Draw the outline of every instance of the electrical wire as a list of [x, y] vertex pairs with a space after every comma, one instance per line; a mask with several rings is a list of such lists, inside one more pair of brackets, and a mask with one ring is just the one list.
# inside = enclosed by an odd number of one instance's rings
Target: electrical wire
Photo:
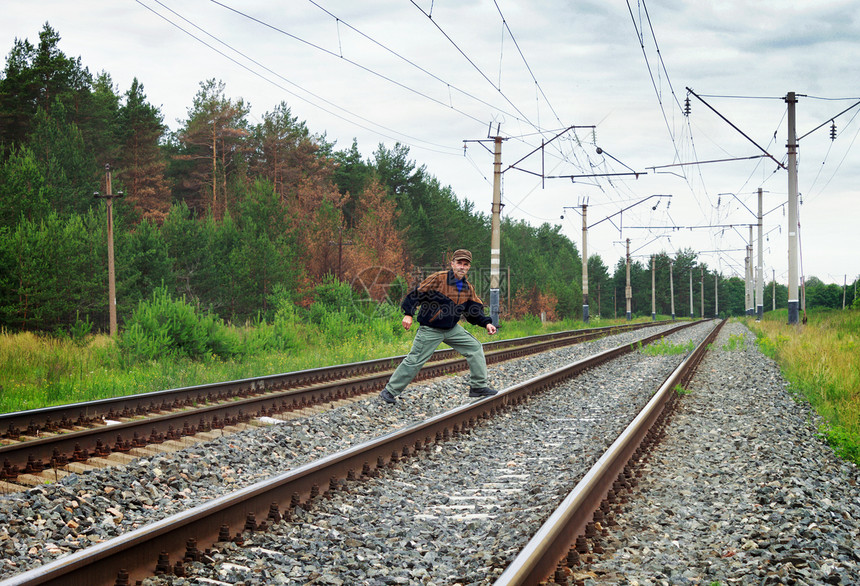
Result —
[[[354, 27], [342, 19], [313, 0], [308, 1], [313, 5], [335, 20], [338, 26], [343, 25], [353, 31], [405, 62], [421, 71], [427, 75], [440, 82], [445, 84], [449, 91], [454, 90], [491, 108], [498, 109], [498, 108], [479, 98], [447, 82], [440, 77], [419, 66], [415, 63]], [[502, 19], [503, 25], [510, 35], [534, 82], [546, 101], [551, 110], [558, 120], [558, 116], [555, 111], [542, 88], [533, 73], [521, 49], [505, 19], [497, 3], [496, 7]], [[289, 36], [295, 39], [306, 43], [315, 48], [331, 54], [334, 53], [307, 41], [262, 21], [254, 17], [247, 15], [216, 0], [210, 0], [215, 4], [233, 11], [245, 17], [253, 20]], [[526, 116], [502, 93], [502, 95], [508, 103], [514, 107], [521, 117], [513, 116], [508, 113], [504, 113], [516, 120], [527, 123], [537, 130], [539, 134], [545, 134], [547, 131], [530, 122]], [[434, 23], [442, 32], [467, 59], [473, 66], [477, 68], [473, 61], [466, 56], [464, 51], [454, 43], [450, 36], [445, 33], [437, 22], [433, 21]], [[373, 71], [360, 65], [354, 61], [344, 58], [341, 52], [340, 57], [351, 63], [368, 71]], [[402, 87], [405, 87], [387, 76], [377, 73], [375, 74]], [[421, 95], [439, 103], [439, 101], [421, 92], [416, 92]], [[563, 151], [559, 150], [559, 155], [564, 159], [568, 160]], [[432, 7], [430, 15], [419, 8], [423, 13], [432, 19]], [[489, 81], [486, 75], [478, 69], [482, 76]], [[494, 88], [501, 92], [500, 83], [499, 86]], [[461, 110], [454, 108], [457, 111], [464, 114]], [[453, 109], [453, 104], [448, 105]]]
[[627, 5], [643, 55], [652, 85], [656, 93], [657, 99], [663, 118], [665, 124], [675, 150], [677, 158], [680, 158], [675, 140], [674, 132], [669, 122], [664, 106], [662, 96], [655, 80], [653, 72], [645, 50], [644, 35], [640, 30], [636, 23], [636, 19], [633, 13], [629, 0], [626, 0]]
[[[522, 119], [532, 127], [537, 128], [537, 126], [529, 120], [528, 116], [523, 113], [505, 94], [501, 89], [501, 87], [497, 87], [492, 81], [470, 57], [459, 46], [445, 31], [431, 15], [423, 10], [414, 0], [410, 0], [413, 5], [425, 16], [430, 20], [439, 31], [466, 60], [480, 75], [484, 79], [486, 80], [517, 113]], [[214, 2], [218, 0], [210, 0]]]
[[[442, 82], [450, 89], [454, 89], [487, 105], [493, 107], [488, 103], [481, 100], [463, 91], [448, 83], [393, 51], [347, 23], [311, 0], [312, 4], [317, 7], [336, 20], [338, 25], [342, 23], [347, 27], [395, 55], [411, 65], [417, 67], [425, 73]], [[209, 0], [213, 3], [236, 13], [242, 16], [313, 47], [331, 55], [336, 56], [334, 53], [326, 49], [263, 21], [224, 4], [216, 0]], [[408, 89], [430, 100], [445, 106], [445, 104], [434, 98], [422, 92], [409, 88], [387, 76], [377, 72], [358, 63], [349, 59], [345, 58], [341, 54], [340, 58], [362, 69], [380, 77], [403, 88]], [[505, 99], [519, 114], [521, 118], [513, 117], [515, 119], [528, 124], [535, 128], [540, 132], [544, 132], [537, 126], [529, 121], [519, 108], [517, 108], [502, 92], [502, 95]], [[478, 122], [482, 122], [459, 109], [455, 108], [451, 105], [449, 107], [462, 114]], [[454, 42], [454, 45], [466, 58], [474, 67], [474, 63]], [[453, 44], [453, 40], [443, 31], [442, 32]], [[481, 71], [482, 76], [489, 81], [485, 74]], [[429, 17], [429, 15], [419, 8], [422, 12]], [[437, 23], [433, 21], [436, 26], [441, 29]], [[501, 93], [501, 88], [496, 88]]]
[[[825, 184], [819, 191], [816, 196], [824, 192], [824, 191], [828, 186], [842, 166], [860, 134], [860, 125], [855, 133], [851, 141], [842, 158], [837, 165], [830, 177]], [[860, 112], [855, 112], [851, 119], [846, 127], [850, 125], [856, 118]], [[809, 189], [811, 192], [812, 187], [818, 178], [817, 174], [816, 177]], [[828, 148], [828, 155], [830, 151]]]
[[464, 151], [463, 155], [481, 176], [484, 182], [491, 186], [492, 186], [492, 183], [487, 176], [481, 169], [465, 148], [464, 147]]
[[[416, 3], [415, 0], [410, 0], [413, 6], [429, 19], [446, 40], [455, 48], [480, 76], [496, 90], [499, 94], [518, 114], [517, 120], [526, 124], [543, 134], [547, 131], [542, 130], [539, 124], [531, 121], [527, 115], [505, 94], [501, 87], [501, 83], [495, 84], [483, 70], [478, 66], [443, 28], [436, 19], [432, 19], [432, 14], [427, 12]], [[524, 62], [534, 82], [540, 87], [512, 32], [509, 27], [497, 3], [494, 2], [501, 18], [503, 27], [508, 31]], [[578, 168], [585, 169], [577, 159]], [[547, 98], [547, 102], [553, 112], [555, 112]], [[563, 157], [563, 152], [559, 152]], [[543, 92], [542, 87], [539, 91]]]
[[350, 24], [324, 7], [314, 0], [307, 0], [313, 5], [332, 18], [338, 23], [338, 25], [342, 24], [357, 34], [404, 62], [435, 80], [445, 85], [449, 90], [453, 90], [475, 101], [492, 109], [505, 113], [505, 115], [513, 117], [513, 115], [503, 112], [501, 108], [486, 101], [452, 84], [394, 50], [360, 30]]
[[[152, 0], [157, 4], [174, 15], [250, 62], [292, 86], [306, 93], [316, 99], [360, 120], [377, 127], [376, 130], [323, 107], [316, 103], [292, 91], [220, 50], [155, 10], [140, 0], [134, 0], [140, 5], [193, 39], [252, 74], [294, 97], [335, 117], [363, 129], [396, 141], [397, 137], [389, 136], [386, 132], [396, 134], [415, 142], [422, 142], [433, 146], [434, 148], [411, 144], [411, 146], [444, 154], [453, 154], [450, 147], [435, 144], [386, 127], [348, 110], [306, 89], [286, 78], [228, 44], [167, 6], [159, 0]], [[386, 131], [380, 133], [379, 129]]]
[[[679, 150], [677, 138], [668, 118], [661, 92], [657, 84], [645, 49], [644, 34], [638, 25], [629, 0], [627, 0], [627, 5], [651, 81], [656, 94], [659, 107], [675, 153], [675, 161], [680, 162], [685, 161]], [[666, 82], [669, 86], [671, 94], [680, 111], [683, 109], [671, 83], [668, 72], [659, 47], [651, 18], [644, 0], [640, 0], [657, 53], [658, 59], [666, 78]], [[704, 218], [709, 218], [686, 171], [685, 171], [680, 176], [686, 183]], [[689, 133], [689, 140], [693, 154], [694, 161], [699, 159], [696, 149], [692, 128], [689, 117], [685, 115], [686, 121], [686, 127]], [[705, 183], [701, 168], [697, 167], [700, 181], [704, 189]], [[705, 188], [705, 195], [708, 200], [709, 208], [713, 207]]]
[[497, 0], [494, 0], [494, 4], [502, 20], [503, 27], [507, 30], [516, 48], [538, 91], [543, 98], [555, 118], [560, 124], [564, 124], [560, 118], [534, 74], [522, 50], [504, 16], [498, 4]]
[[212, 3], [222, 7], [242, 17], [257, 23], [263, 26], [322, 52], [352, 65], [372, 75], [390, 83], [398, 87], [444, 107], [455, 111], [478, 123], [483, 124], [483, 121], [464, 111], [444, 103], [440, 100], [395, 80], [392, 78], [373, 69], [318, 45], [264, 21], [225, 4], [217, 0], [210, 0]]

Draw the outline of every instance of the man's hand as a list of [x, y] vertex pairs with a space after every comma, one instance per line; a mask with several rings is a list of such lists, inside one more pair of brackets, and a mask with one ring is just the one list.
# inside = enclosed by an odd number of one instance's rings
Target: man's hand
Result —
[[487, 332], [491, 335], [493, 335], [497, 332], [497, 328], [491, 323], [487, 324], [486, 328]]
[[405, 315], [403, 318], [402, 323], [403, 327], [407, 330], [409, 330], [413, 322], [413, 317], [409, 315]]

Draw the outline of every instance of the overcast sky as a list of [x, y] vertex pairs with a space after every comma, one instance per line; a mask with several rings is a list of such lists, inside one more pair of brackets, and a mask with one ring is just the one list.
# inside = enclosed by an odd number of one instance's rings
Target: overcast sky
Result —
[[[787, 92], [796, 92], [802, 273], [839, 284], [860, 274], [858, 131], [860, 30], [858, 2], [656, 0], [646, 4], [616, 0], [291, 0], [287, 1], [127, 0], [107, 3], [88, 0], [2, 0], [0, 47], [5, 59], [16, 37], [36, 43], [46, 21], [63, 37], [59, 48], [95, 73], [107, 70], [121, 93], [137, 78], [172, 130], [178, 128], [204, 79], [224, 80], [228, 97], [250, 103], [252, 123], [284, 101], [311, 130], [346, 150], [355, 138], [366, 159], [379, 145], [407, 144], [412, 158], [482, 212], [491, 213], [493, 168], [491, 135], [502, 135], [503, 215], [535, 225], [555, 223], [581, 248], [581, 215], [573, 207], [587, 201], [589, 230], [588, 253], [599, 254], [611, 269], [624, 254], [628, 237], [633, 255], [646, 263], [648, 254], [693, 248], [708, 267], [729, 276], [743, 274], [748, 224], [756, 222], [757, 189], [764, 191], [765, 278], [787, 283], [787, 172], [777, 165], [787, 163]], [[830, 140], [831, 118], [836, 124], [836, 140]], [[457, 247], [457, 243], [440, 242], [440, 249]], [[682, 113], [688, 97], [691, 115]]]

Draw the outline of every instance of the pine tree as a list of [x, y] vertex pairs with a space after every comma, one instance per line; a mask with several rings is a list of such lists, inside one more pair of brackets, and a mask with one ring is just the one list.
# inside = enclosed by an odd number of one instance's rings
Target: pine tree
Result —
[[49, 192], [43, 172], [43, 167], [29, 147], [24, 146], [13, 149], [9, 156], [0, 166], [0, 192], [2, 199], [2, 206], [0, 206], [0, 226], [12, 227], [23, 219], [33, 220], [44, 217], [48, 214], [51, 208], [51, 202], [49, 198]]
[[91, 92], [92, 77], [88, 70], [82, 66], [80, 58], [70, 59], [59, 49], [60, 35], [46, 22], [39, 36], [39, 42], [36, 47], [27, 40], [16, 39], [13, 47], [7, 58], [6, 67], [0, 77], [0, 143], [7, 154], [14, 144], [21, 144], [30, 133], [37, 110], [41, 109], [50, 114], [57, 104], [64, 107], [63, 115], [68, 117], [67, 121], [76, 122], [82, 114], [82, 105]]
[[392, 199], [378, 181], [371, 179], [361, 194], [356, 211], [356, 226], [351, 235], [352, 244], [348, 254], [352, 266], [345, 276], [348, 280], [361, 271], [371, 267], [380, 267], [392, 275], [405, 275], [405, 257], [404, 242], [397, 229], [399, 213]]
[[211, 79], [200, 84], [201, 88], [193, 100], [193, 105], [188, 112], [188, 119], [177, 135], [180, 150], [177, 159], [190, 162], [183, 170], [187, 175], [184, 181], [179, 185], [181, 197], [200, 215], [209, 209], [216, 219], [221, 218], [230, 206], [228, 186], [231, 178], [243, 173], [245, 168], [245, 157], [248, 146], [244, 139], [249, 135], [246, 118], [249, 109], [241, 99], [234, 101], [225, 97], [225, 83]]
[[166, 129], [163, 123], [163, 118], [158, 108], [148, 103], [141, 84], [135, 78], [125, 96], [125, 103], [120, 109], [118, 115], [121, 147], [117, 161], [117, 179], [123, 186], [126, 198], [144, 218], [162, 224], [170, 208], [171, 195], [165, 175], [166, 163], [159, 144]]
[[45, 181], [46, 194], [51, 202], [52, 208], [62, 214], [83, 213], [93, 205], [92, 193], [97, 190], [102, 173], [95, 161], [92, 150], [88, 148], [77, 125], [67, 121], [64, 105], [56, 103], [50, 112], [39, 108], [32, 124], [32, 130], [26, 143], [32, 151], [41, 168]]
[[254, 148], [250, 166], [251, 175], [269, 180], [282, 202], [286, 201], [290, 194], [294, 194], [302, 176], [307, 175], [316, 164], [316, 148], [304, 123], [291, 115], [290, 108], [282, 101], [272, 112], [267, 112], [262, 116], [262, 121], [253, 131]]

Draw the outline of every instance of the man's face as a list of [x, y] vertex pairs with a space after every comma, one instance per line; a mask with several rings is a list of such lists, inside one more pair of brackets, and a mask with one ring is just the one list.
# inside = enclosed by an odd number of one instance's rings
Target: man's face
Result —
[[468, 260], [462, 259], [458, 259], [451, 262], [451, 266], [455, 276], [459, 280], [465, 278], [470, 268], [471, 264]]

